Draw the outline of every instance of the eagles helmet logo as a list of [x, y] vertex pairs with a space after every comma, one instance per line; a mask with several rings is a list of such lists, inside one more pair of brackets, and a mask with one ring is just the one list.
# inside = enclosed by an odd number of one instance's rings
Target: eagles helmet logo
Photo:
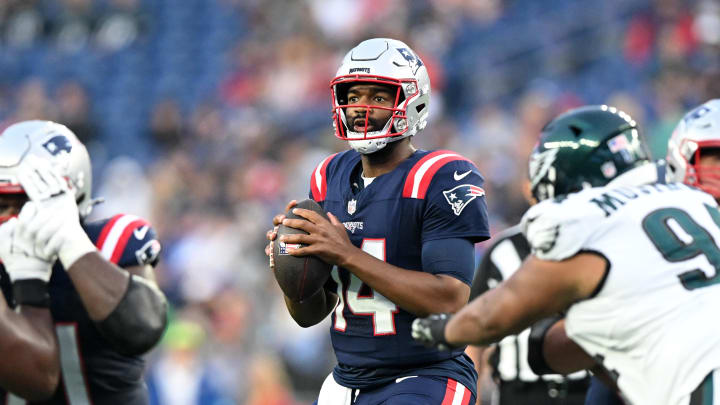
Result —
[[[543, 195], [542, 199], [554, 197], [554, 190], [553, 183], [556, 179], [556, 174], [554, 164], [556, 160], [559, 149], [550, 149], [543, 152], [531, 155], [529, 163], [529, 174], [532, 190], [538, 189], [538, 192]], [[546, 177], [549, 182], [548, 184], [540, 184]]]
[[[549, 174], [551, 168], [556, 159], [559, 149], [550, 149], [543, 152], [531, 155], [529, 163], [529, 172], [532, 187], [538, 184], [545, 176]], [[555, 179], [549, 179], [552, 181]]]
[[452, 208], [455, 215], [459, 216], [466, 206], [477, 197], [485, 196], [485, 191], [480, 187], [470, 184], [464, 184], [455, 187], [449, 190], [443, 191], [444, 196], [446, 200]]

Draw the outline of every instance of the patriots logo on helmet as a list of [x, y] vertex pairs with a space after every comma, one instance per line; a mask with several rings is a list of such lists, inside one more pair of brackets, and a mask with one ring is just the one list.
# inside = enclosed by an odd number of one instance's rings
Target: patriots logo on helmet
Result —
[[72, 149], [72, 145], [69, 139], [62, 135], [55, 135], [46, 141], [43, 146], [51, 155], [55, 156], [63, 152], [70, 153]]
[[691, 121], [696, 120], [702, 117], [712, 111], [709, 107], [705, 105], [701, 105], [701, 106], [693, 110], [684, 117], [683, 116], [683, 121], [684, 121], [686, 125], [691, 122]]
[[398, 51], [408, 63], [413, 72], [413, 74], [417, 73], [418, 69], [423, 66], [423, 62], [410, 50], [406, 48], [396, 48]]
[[446, 200], [452, 208], [455, 215], [459, 216], [466, 206], [477, 197], [485, 196], [485, 191], [480, 187], [470, 184], [464, 184], [455, 187], [449, 190], [443, 191], [444, 196]]

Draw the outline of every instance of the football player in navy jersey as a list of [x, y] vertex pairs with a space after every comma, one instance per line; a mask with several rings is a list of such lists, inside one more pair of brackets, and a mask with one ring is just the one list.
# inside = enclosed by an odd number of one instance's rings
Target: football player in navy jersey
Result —
[[[410, 140], [426, 126], [430, 99], [430, 85], [427, 70], [420, 58], [404, 42], [382, 38], [363, 41], [346, 55], [335, 78], [331, 83], [335, 136], [348, 141], [352, 149], [326, 157], [311, 174], [310, 196], [328, 213], [329, 221], [311, 211], [296, 208], [294, 212], [306, 219], [286, 219], [281, 213], [272, 222], [306, 230], [307, 235], [285, 235], [275, 243], [301, 243], [301, 247], [288, 253], [296, 256], [316, 255], [334, 266], [327, 286], [305, 301], [296, 302], [284, 297], [290, 314], [303, 327], [313, 326], [332, 313], [331, 337], [338, 363], [321, 388], [317, 404], [466, 404], [475, 402], [477, 377], [473, 364], [461, 348], [446, 352], [426, 348], [412, 340], [409, 327], [414, 319], [440, 310], [454, 312], [467, 303], [474, 270], [474, 243], [490, 238], [482, 175], [471, 161], [454, 152], [417, 150]], [[267, 235], [271, 242], [277, 237], [272, 229]]]
[[[143, 378], [144, 361], [141, 356], [159, 341], [166, 323], [166, 299], [154, 282], [153, 267], [157, 260], [160, 246], [155, 233], [148, 222], [135, 216], [120, 214], [105, 220], [90, 223], [84, 220], [97, 200], [91, 199], [91, 172], [89, 154], [73, 133], [64, 126], [50, 121], [26, 121], [9, 126], [0, 136], [0, 210], [3, 216], [0, 228], [0, 283], [3, 293], [2, 308], [15, 308], [17, 315], [1, 310], [3, 327], [13, 332], [0, 334], [0, 351], [4, 356], [0, 366], [0, 397], [5, 404], [22, 404], [29, 400], [34, 404], [147, 404], [148, 400]], [[23, 340], [15, 339], [13, 335], [29, 329]], [[5, 377], [14, 373], [16, 382]]]

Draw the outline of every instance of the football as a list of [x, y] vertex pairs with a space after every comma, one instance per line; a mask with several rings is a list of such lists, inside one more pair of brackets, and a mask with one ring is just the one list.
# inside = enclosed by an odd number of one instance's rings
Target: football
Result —
[[[302, 230], [285, 226], [281, 224], [278, 228], [276, 241], [273, 245], [274, 268], [273, 272], [278, 283], [285, 295], [293, 301], [301, 301], [307, 299], [321, 289], [329, 277], [332, 266], [314, 256], [295, 257], [288, 253], [293, 250], [305, 246], [301, 244], [291, 244], [278, 241], [281, 235], [308, 233]], [[298, 203], [294, 208], [303, 208], [317, 212], [327, 219], [327, 215], [323, 210], [314, 200], [306, 199]], [[288, 219], [304, 219], [290, 210], [285, 214]]]

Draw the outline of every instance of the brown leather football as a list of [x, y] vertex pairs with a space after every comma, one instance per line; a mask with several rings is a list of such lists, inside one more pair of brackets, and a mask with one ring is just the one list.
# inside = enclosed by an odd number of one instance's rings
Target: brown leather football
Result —
[[[302, 230], [285, 226], [280, 223], [277, 233], [277, 238], [273, 246], [274, 267], [273, 271], [276, 279], [284, 294], [293, 301], [301, 301], [307, 299], [321, 289], [330, 275], [332, 266], [323, 261], [315, 256], [304, 256], [300, 257], [292, 256], [288, 252], [306, 245], [285, 243], [278, 241], [281, 235], [308, 233]], [[294, 208], [303, 208], [317, 212], [327, 219], [327, 215], [319, 205], [312, 199], [306, 199], [298, 203]], [[288, 219], [304, 219], [290, 210], [285, 214]]]

